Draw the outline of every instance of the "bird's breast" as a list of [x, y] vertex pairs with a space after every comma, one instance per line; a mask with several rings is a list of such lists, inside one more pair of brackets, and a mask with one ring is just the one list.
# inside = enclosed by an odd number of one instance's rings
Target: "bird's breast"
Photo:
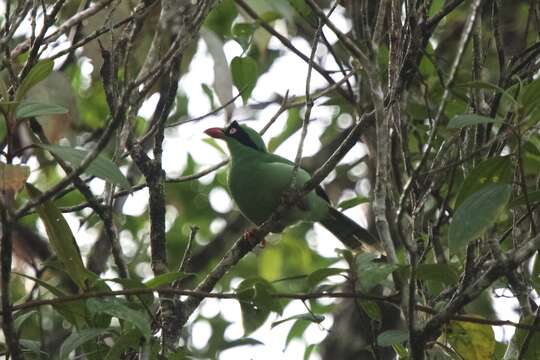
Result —
[[276, 186], [276, 181], [272, 178], [272, 174], [265, 170], [264, 167], [257, 164], [243, 164], [241, 167], [233, 165], [230, 170], [228, 179], [231, 195], [239, 208], [246, 217], [256, 224], [259, 224], [268, 218], [278, 205], [280, 201], [280, 197], [283, 190]]

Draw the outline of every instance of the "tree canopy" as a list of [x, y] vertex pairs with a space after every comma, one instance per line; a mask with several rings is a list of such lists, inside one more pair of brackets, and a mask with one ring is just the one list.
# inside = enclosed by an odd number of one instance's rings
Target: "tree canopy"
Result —
[[[426, 0], [273, 0], [52, 0], [30, 1], [0, 0], [0, 122], [1, 322], [0, 353], [9, 359], [174, 359], [303, 357], [307, 359], [538, 359], [540, 355], [539, 267], [540, 139], [538, 128], [540, 117], [540, 7], [536, 1]], [[255, 227], [240, 213], [227, 188], [228, 150], [223, 144], [204, 134], [206, 128], [229, 125], [234, 119], [261, 133], [269, 151], [282, 155], [313, 175], [300, 191], [275, 195], [280, 204], [265, 222]], [[322, 184], [332, 204], [378, 239], [377, 249], [347, 249], [319, 225], [306, 222], [287, 227], [281, 235], [270, 234], [290, 208], [303, 209], [302, 197]]]

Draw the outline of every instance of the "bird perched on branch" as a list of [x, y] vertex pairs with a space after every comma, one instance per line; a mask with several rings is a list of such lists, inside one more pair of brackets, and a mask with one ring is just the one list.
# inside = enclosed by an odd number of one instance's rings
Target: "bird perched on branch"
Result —
[[[232, 197], [245, 217], [258, 226], [268, 219], [280, 204], [287, 201], [287, 196], [291, 194], [291, 185], [297, 191], [302, 189], [303, 185], [310, 179], [310, 174], [298, 167], [295, 175], [294, 163], [280, 156], [268, 152], [264, 142], [260, 135], [252, 128], [233, 121], [227, 128], [211, 128], [204, 130], [206, 134], [214, 138], [224, 140], [229, 148], [231, 160], [228, 181], [229, 190]], [[301, 221], [319, 222], [339, 239], [343, 244], [352, 249], [363, 248], [377, 248], [377, 241], [368, 231], [330, 205], [327, 195], [320, 185], [316, 189], [305, 195], [303, 199], [289, 209], [271, 230], [275, 233], [280, 233], [285, 227]]]

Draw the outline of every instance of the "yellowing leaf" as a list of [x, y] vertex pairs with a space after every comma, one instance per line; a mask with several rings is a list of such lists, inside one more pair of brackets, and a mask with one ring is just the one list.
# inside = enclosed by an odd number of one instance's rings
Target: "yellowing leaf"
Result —
[[477, 360], [492, 359], [495, 349], [496, 343], [492, 327], [488, 325], [466, 322], [452, 321], [447, 336], [448, 342], [457, 353], [465, 360]]
[[18, 192], [24, 185], [26, 181], [30, 174], [30, 168], [26, 166], [5, 164], [0, 162], [0, 191], [4, 191], [9, 190], [14, 192]]
[[271, 247], [268, 247], [259, 257], [258, 264], [259, 270], [259, 274], [265, 279], [270, 281], [274, 281], [282, 276], [283, 262], [283, 255], [279, 249]]

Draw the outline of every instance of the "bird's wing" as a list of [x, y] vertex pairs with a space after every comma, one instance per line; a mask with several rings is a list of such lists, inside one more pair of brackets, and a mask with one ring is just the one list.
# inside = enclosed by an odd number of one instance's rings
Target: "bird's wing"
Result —
[[291, 161], [283, 157], [276, 154], [270, 153], [265, 153], [263, 159], [264, 162], [271, 163], [275, 163], [286, 164], [292, 166], [294, 166], [294, 162]]
[[[292, 174], [292, 170], [294, 167], [294, 162], [291, 161], [285, 158], [275, 154], [271, 153], [267, 153], [265, 157], [269, 163], [276, 163], [289, 165], [291, 166], [290, 170]], [[316, 194], [327, 202], [330, 203], [330, 199], [329, 199], [328, 195], [322, 186], [318, 185], [315, 189]], [[311, 176], [308, 172], [301, 168], [299, 169], [301, 170], [307, 174], [307, 178], [302, 184], [310, 178]]]
[[[292, 175], [293, 175], [294, 164], [288, 160], [277, 156], [271, 161], [264, 164], [264, 168], [268, 175], [275, 188], [272, 190], [286, 190], [291, 184]], [[310, 179], [310, 175], [303, 168], [298, 168], [296, 179], [296, 186], [299, 187], [301, 186]]]

